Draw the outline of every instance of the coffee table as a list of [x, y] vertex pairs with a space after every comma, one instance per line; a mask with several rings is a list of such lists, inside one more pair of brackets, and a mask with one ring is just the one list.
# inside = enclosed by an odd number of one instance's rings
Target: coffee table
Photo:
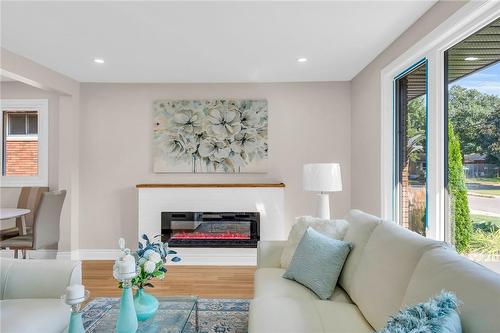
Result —
[[[198, 298], [194, 296], [186, 297], [158, 297], [159, 307], [157, 313], [152, 317], [145, 321], [139, 321], [139, 327], [136, 333], [194, 333], [198, 332]], [[103, 299], [102, 304], [98, 303], [89, 304], [83, 311], [84, 313], [84, 324], [86, 333], [105, 333], [114, 332], [116, 322], [119, 312], [119, 298], [115, 299]], [[90, 304], [92, 308], [87, 308]]]

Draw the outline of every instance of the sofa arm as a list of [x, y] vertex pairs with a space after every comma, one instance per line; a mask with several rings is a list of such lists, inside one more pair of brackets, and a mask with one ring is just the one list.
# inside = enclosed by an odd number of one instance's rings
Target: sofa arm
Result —
[[0, 267], [2, 271], [1, 281], [2, 297], [4, 299], [39, 298], [58, 298], [66, 292], [66, 287], [72, 284], [81, 284], [81, 261], [57, 260], [40, 260], [4, 259], [0, 259]]
[[259, 241], [257, 249], [257, 268], [262, 268], [266, 267], [271, 268], [277, 268], [281, 267], [281, 255], [284, 247], [287, 241]]

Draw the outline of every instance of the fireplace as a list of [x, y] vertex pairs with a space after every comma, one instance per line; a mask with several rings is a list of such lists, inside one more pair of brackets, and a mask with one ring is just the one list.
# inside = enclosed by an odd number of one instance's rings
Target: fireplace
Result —
[[189, 247], [252, 248], [256, 248], [259, 240], [259, 230], [260, 218], [259, 213], [255, 212], [161, 212], [161, 222], [162, 240], [168, 243], [170, 247]]

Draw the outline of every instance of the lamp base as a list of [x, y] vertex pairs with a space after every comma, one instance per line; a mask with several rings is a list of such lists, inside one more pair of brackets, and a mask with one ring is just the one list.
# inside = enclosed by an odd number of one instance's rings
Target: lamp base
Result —
[[318, 216], [322, 219], [330, 219], [330, 211], [329, 198], [329, 194], [325, 192], [321, 192], [319, 195], [318, 208]]

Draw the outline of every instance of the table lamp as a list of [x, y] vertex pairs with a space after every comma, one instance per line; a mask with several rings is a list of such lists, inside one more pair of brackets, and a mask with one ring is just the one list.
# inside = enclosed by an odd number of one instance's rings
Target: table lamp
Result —
[[318, 216], [323, 219], [330, 219], [329, 192], [337, 192], [342, 191], [342, 182], [341, 177], [340, 164], [336, 163], [316, 163], [312, 164], [305, 164], [303, 167], [303, 187], [305, 191], [319, 192], [320, 199], [318, 205]]

